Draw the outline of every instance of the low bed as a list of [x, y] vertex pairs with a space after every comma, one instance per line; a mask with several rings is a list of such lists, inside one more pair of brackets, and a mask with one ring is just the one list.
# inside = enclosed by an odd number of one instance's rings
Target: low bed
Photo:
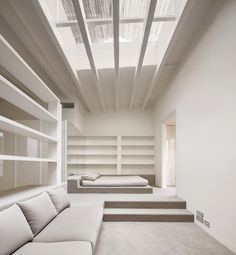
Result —
[[73, 175], [68, 177], [68, 192], [71, 193], [130, 193], [134, 194], [139, 193], [152, 193], [152, 188], [149, 184], [148, 180], [140, 176], [130, 175], [123, 175], [119, 176], [105, 175], [99, 177], [94, 180], [83, 180], [82, 175]]

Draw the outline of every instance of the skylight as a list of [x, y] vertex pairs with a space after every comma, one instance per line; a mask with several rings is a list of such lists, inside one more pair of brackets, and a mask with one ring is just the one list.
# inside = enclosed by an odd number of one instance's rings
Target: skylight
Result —
[[[91, 62], [92, 60], [97, 68], [114, 68], [114, 47], [114, 43], [113, 4], [114, 0], [39, 0], [45, 2], [52, 16], [56, 26], [58, 36], [57, 37], [67, 56], [71, 64], [75, 70], [91, 68]], [[118, 11], [119, 15], [119, 29], [118, 33], [119, 39], [119, 57], [120, 67], [136, 66], [140, 55], [141, 46], [143, 41], [147, 17], [149, 16], [149, 9], [150, 3], [154, 0], [115, 0], [119, 7]], [[158, 45], [161, 37], [163, 37], [161, 34], [164, 28], [166, 35], [170, 32], [169, 26], [175, 23], [176, 13], [176, 4], [186, 0], [157, 0], [155, 7], [155, 12], [151, 24], [149, 23], [150, 31], [146, 37], [148, 42], [144, 48], [144, 54], [143, 65], [156, 65], [159, 53], [157, 54]], [[82, 16], [81, 15], [82, 22], [77, 20], [77, 16], [74, 7], [75, 2], [79, 4]], [[84, 23], [86, 32], [86, 41], [88, 40], [90, 45], [88, 46], [88, 42], [84, 43], [83, 37], [80, 28], [82, 23]], [[93, 60], [88, 58], [89, 48], [92, 50]]]
[[[112, 0], [82, 0], [83, 7], [90, 38], [92, 43], [111, 42], [113, 41], [112, 14]], [[140, 42], [142, 39], [144, 27], [144, 20], [147, 12], [149, 0], [120, 0], [120, 42]], [[57, 0], [58, 2], [57, 21], [61, 22], [63, 18], [71, 22], [70, 28], [73, 34], [76, 43], [83, 43], [83, 42], [79, 27], [77, 23], [75, 12], [71, 0]], [[155, 16], [164, 16], [171, 0], [158, 0]], [[149, 40], [152, 41], [157, 41], [161, 29], [160, 22], [156, 22], [154, 21]], [[63, 9], [58, 6], [62, 5]], [[65, 11], [66, 17], [63, 14]], [[64, 28], [59, 28], [59, 30]]]
[[[177, 26], [188, 0], [39, 0], [53, 32], [63, 51], [64, 55], [68, 61], [78, 82], [78, 87], [83, 95], [94, 93], [94, 88], [98, 96], [97, 104], [99, 104], [103, 110], [106, 108], [103, 97], [103, 92], [113, 88], [114, 90], [116, 109], [119, 109], [119, 87], [123, 86], [124, 74], [127, 79], [131, 88], [129, 107], [130, 110], [135, 105], [136, 91], [141, 87], [150, 86], [144, 99], [143, 94], [139, 94], [139, 98], [144, 100], [142, 107], [145, 108], [156, 82], [156, 77], [165, 65], [165, 58], [168, 47], [176, 30]], [[147, 74], [145, 70], [149, 68], [151, 71], [148, 78], [151, 84], [147, 84], [141, 78]], [[109, 78], [104, 78], [103, 73]], [[110, 86], [105, 88], [103, 91], [103, 86]]]

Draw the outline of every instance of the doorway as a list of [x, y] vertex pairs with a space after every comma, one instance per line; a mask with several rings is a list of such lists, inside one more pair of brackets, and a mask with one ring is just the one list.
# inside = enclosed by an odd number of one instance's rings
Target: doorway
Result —
[[163, 173], [162, 178], [162, 183], [164, 187], [175, 187], [176, 185], [176, 112], [174, 112], [164, 121], [163, 126], [163, 165], [162, 163], [163, 168], [162, 173]]

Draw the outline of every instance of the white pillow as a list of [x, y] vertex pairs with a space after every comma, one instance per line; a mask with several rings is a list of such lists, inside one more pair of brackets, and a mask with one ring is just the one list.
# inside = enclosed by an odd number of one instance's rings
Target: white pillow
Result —
[[70, 206], [69, 196], [68, 195], [62, 187], [52, 190], [49, 190], [48, 193], [58, 213], [62, 211], [64, 209]]
[[85, 174], [81, 176], [82, 178], [82, 180], [87, 180], [94, 181], [101, 176], [99, 173], [88, 173], [90, 174]]
[[49, 193], [44, 192], [38, 196], [31, 199], [27, 200], [26, 201], [17, 203], [21, 209], [27, 220], [29, 224], [34, 235], [38, 234], [57, 214], [57, 212], [48, 194]]
[[0, 255], [8, 255], [10, 254], [23, 245], [27, 242], [32, 240], [33, 238], [33, 234], [26, 220], [24, 215], [21, 210], [17, 205], [13, 205], [13, 206], [0, 212], [0, 236], [1, 234], [0, 241]]

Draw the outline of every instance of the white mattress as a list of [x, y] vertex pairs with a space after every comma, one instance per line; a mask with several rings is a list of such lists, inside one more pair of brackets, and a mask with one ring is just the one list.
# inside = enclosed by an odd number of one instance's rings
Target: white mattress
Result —
[[82, 186], [89, 187], [125, 187], [142, 186], [147, 186], [149, 181], [139, 176], [102, 176], [100, 177], [94, 181], [84, 180], [82, 180]]

